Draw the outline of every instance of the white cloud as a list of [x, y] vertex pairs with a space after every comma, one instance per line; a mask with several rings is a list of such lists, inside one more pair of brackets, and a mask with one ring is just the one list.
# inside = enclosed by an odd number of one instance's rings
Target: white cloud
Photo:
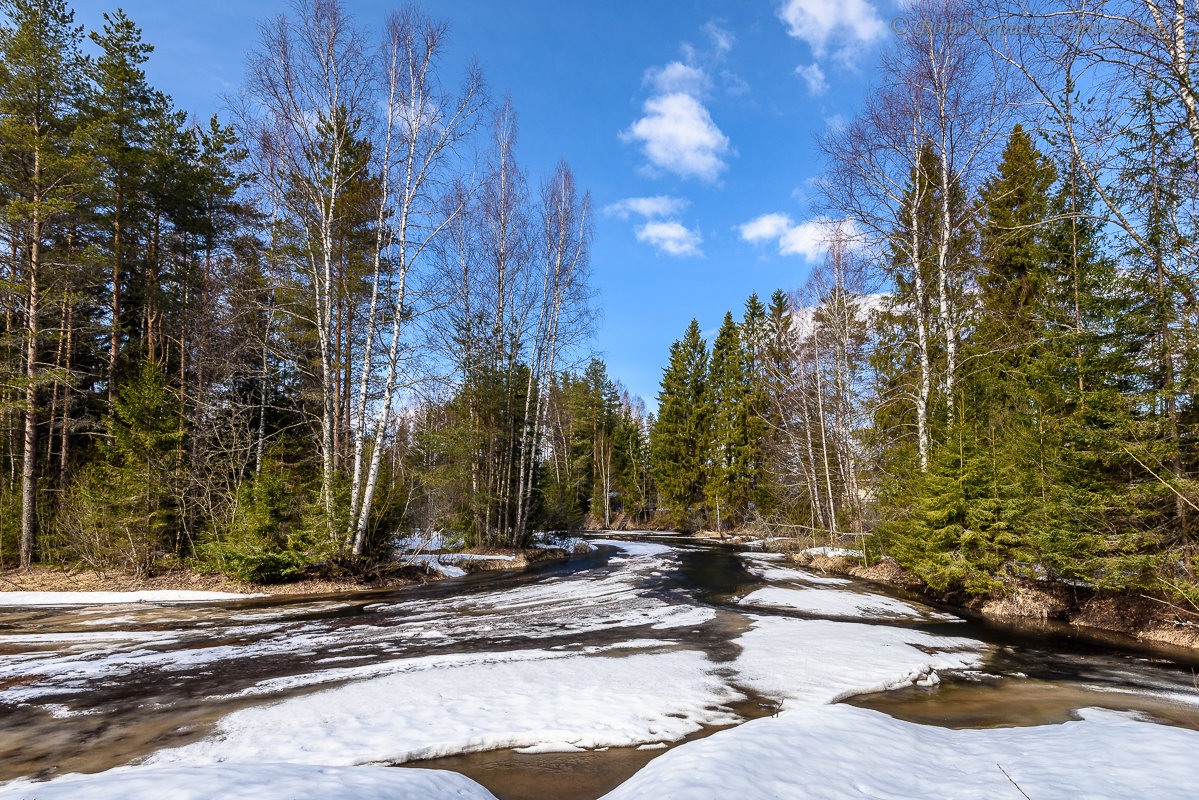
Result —
[[870, 43], [885, 36], [886, 26], [874, 7], [866, 0], [786, 0], [778, 13], [779, 18], [784, 22], [790, 35], [806, 42], [817, 56], [822, 56], [830, 38], [837, 35], [843, 45], [838, 49], [845, 50], [849, 42], [843, 41], [847, 36], [854, 42]]
[[665, 221], [651, 220], [639, 228], [636, 233], [637, 241], [648, 242], [666, 254], [673, 256], [698, 256], [703, 254], [700, 249], [701, 237], [697, 231], [693, 231], [676, 221]]
[[708, 77], [704, 71], [697, 67], [677, 61], [673, 61], [662, 67], [651, 68], [646, 71], [644, 80], [654, 88], [655, 93], [666, 94], [680, 92], [696, 96], [701, 95], [706, 89], [708, 85]]
[[749, 88], [742, 79], [723, 65], [735, 43], [735, 36], [714, 20], [710, 20], [701, 28], [709, 43], [698, 47], [685, 42], [680, 45], [680, 58], [646, 70], [643, 80], [650, 90], [650, 95], [643, 104], [641, 117], [618, 135], [623, 142], [639, 144], [648, 164], [644, 168], [652, 177], [669, 171], [681, 177], [714, 181], [727, 166], [725, 156], [733, 152], [730, 141], [715, 123], [707, 106], [714, 89], [735, 96], [746, 92]]
[[802, 65], [797, 67], [795, 71], [805, 82], [810, 95], [815, 96], [823, 95], [827, 91], [828, 87], [825, 74], [819, 64], [814, 62], [810, 65]]
[[673, 216], [685, 209], [689, 203], [686, 199], [660, 195], [660, 196], [627, 198], [606, 206], [602, 211], [607, 215], [625, 219], [632, 215], [638, 215], [648, 218]]
[[707, 181], [715, 180], [726, 167], [722, 156], [730, 150], [730, 141], [714, 123], [706, 107], [693, 96], [682, 92], [651, 96], [643, 105], [644, 116], [621, 134], [622, 141], [639, 142], [646, 157], [652, 166], [685, 177], [694, 177]]
[[827, 252], [827, 241], [835, 226], [840, 226], [841, 233], [852, 240], [856, 235], [858, 230], [851, 220], [836, 221], [825, 217], [819, 217], [796, 224], [789, 215], [781, 213], [767, 213], [737, 227], [742, 239], [749, 242], [777, 241], [779, 254], [800, 256], [809, 262], [816, 261]]
[[762, 215], [739, 227], [742, 239], [751, 242], [758, 242], [770, 239], [775, 239], [783, 235], [793, 224], [792, 220], [789, 215], [778, 213], [770, 213]]
[[779, 238], [779, 252], [783, 255], [797, 255], [802, 257], [807, 261], [812, 262], [823, 256], [827, 249], [827, 239], [829, 232], [829, 220], [817, 219], [803, 222], [784, 231]]

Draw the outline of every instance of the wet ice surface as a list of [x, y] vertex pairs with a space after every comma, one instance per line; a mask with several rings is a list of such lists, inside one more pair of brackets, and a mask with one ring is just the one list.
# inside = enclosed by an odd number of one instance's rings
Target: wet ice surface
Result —
[[[793, 747], [824, 741], [832, 757], [842, 758], [837, 731], [873, 738], [880, 770], [912, 761], [912, 752], [885, 748], [887, 736], [926, 737], [932, 747], [959, 747], [958, 739], [870, 710], [827, 705], [852, 695], [901, 687], [936, 693], [942, 681], [990, 680], [990, 673], [1020, 678], [1039, 667], [1039, 678], [1154, 696], [1182, 705], [1191, 677], [1175, 665], [1108, 651], [1057, 653], [1053, 642], [1039, 650], [1025, 638], [1007, 640], [910, 599], [881, 594], [861, 583], [790, 567], [772, 554], [744, 552], [667, 536], [645, 539], [592, 538], [597, 552], [568, 564], [521, 575], [489, 573], [412, 590], [301, 598], [228, 599], [201, 605], [120, 605], [59, 609], [0, 605], [0, 779], [102, 770], [134, 762], [147, 765], [93, 779], [135, 798], [145, 776], [212, 765], [209, 797], [240, 767], [294, 763], [342, 770], [513, 747], [533, 759], [548, 753], [591, 753], [618, 746], [664, 751], [616, 794], [634, 797], [656, 785], [659, 796], [728, 796], [696, 776], [724, 773], [728, 781], [786, 780]], [[1056, 745], [1101, 746], [1118, 736], [1170, 745], [1192, 731], [1088, 712], [1051, 742], [1000, 736], [969, 739], [978, 759], [1002, 758], [1004, 748], [1050, 753]], [[832, 797], [894, 796], [848, 782], [819, 795], [807, 784], [790, 792]], [[1072, 764], [1024, 764], [1039, 783], [1068, 777]], [[753, 706], [770, 708], [774, 715], [691, 742], [696, 735], [743, 721]], [[910, 771], [930, 781], [945, 768], [932, 756]], [[955, 780], [951, 771], [943, 783], [924, 783], [925, 796], [942, 796]], [[385, 782], [371, 785], [378, 796], [413, 796]], [[473, 796], [458, 783], [429, 796]], [[986, 779], [977, 791], [1006, 789]]]

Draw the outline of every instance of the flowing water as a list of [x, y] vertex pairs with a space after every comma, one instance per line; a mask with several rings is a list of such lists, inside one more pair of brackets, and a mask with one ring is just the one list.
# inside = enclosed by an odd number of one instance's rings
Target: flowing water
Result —
[[[486, 573], [410, 589], [320, 596], [259, 598], [199, 604], [5, 608], [0, 593], [0, 779], [100, 771], [205, 739], [225, 715], [348, 684], [419, 659], [540, 652], [663, 653], [698, 650], [718, 671], [741, 653], [737, 639], [756, 616], [844, 619], [841, 609], [914, 600], [899, 593], [883, 594], [878, 587], [786, 569], [770, 557], [682, 537], [646, 536], [602, 540], [590, 555], [523, 573]], [[1096, 706], [1138, 713], [1155, 721], [1199, 730], [1199, 697], [1194, 654], [1087, 636], [1065, 627], [997, 624], [975, 619], [955, 620], [932, 610], [916, 617], [853, 614], [854, 623], [916, 627], [930, 633], [976, 639], [990, 645], [982, 668], [940, 677], [940, 683], [858, 696], [847, 701], [917, 723], [950, 727], [993, 727], [1052, 724], [1075, 718], [1078, 708]], [[664, 750], [613, 747], [579, 752], [522, 754], [506, 748], [403, 763], [464, 772], [503, 799], [528, 797], [595, 798], [617, 785]], [[747, 594], [805, 586], [836, 594], [832, 610], [742, 603]], [[777, 702], [745, 690], [722, 708], [733, 722], [778, 712]], [[683, 741], [710, 735], [721, 727], [707, 724]]]

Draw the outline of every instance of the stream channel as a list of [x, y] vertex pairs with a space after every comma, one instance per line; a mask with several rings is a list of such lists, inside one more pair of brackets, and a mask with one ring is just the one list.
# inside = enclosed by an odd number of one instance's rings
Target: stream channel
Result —
[[[739, 638], [764, 620], [783, 618], [846, 623], [845, 631], [881, 626], [937, 637], [981, 643], [970, 666], [929, 671], [880, 690], [835, 699], [918, 724], [960, 729], [1050, 725], [1077, 718], [1078, 709], [1096, 707], [1134, 713], [1153, 723], [1199, 730], [1198, 656], [1191, 653], [1090, 635], [1063, 626], [995, 623], [932, 607], [917, 597], [790, 567], [775, 555], [677, 536], [606, 534], [590, 538], [592, 552], [526, 572], [485, 572], [408, 589], [314, 596], [266, 597], [202, 603], [6, 607], [0, 593], [0, 781], [94, 772], [180, 753], [218, 761], [245, 752], [248, 758], [449, 769], [468, 775], [500, 798], [598, 798], [666, 751], [758, 717], [776, 715], [785, 702], [749, 679]], [[604, 705], [604, 681], [630, 683], [627, 674], [607, 668], [622, 658], [636, 659], [645, 685], [627, 722]], [[293, 730], [230, 723], [292, 703], [298, 710]], [[708, 693], [693, 702], [667, 679], [697, 661]], [[796, 644], [795, 669], [810, 668], [813, 652]], [[591, 731], [588, 702], [602, 720]], [[334, 697], [327, 711], [315, 701]]]

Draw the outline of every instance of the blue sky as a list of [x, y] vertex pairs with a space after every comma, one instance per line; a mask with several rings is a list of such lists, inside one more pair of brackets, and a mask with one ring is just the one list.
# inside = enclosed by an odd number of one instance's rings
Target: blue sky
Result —
[[[889, 0], [764, 0], [760, 2], [648, 2], [644, 0], [608, 2], [440, 0], [424, 7], [450, 24], [451, 40], [444, 68], [456, 72], [471, 57], [478, 60], [493, 95], [510, 94], [520, 117], [520, 156], [534, 185], [561, 157], [570, 162], [597, 209], [592, 269], [603, 317], [594, 343], [612, 374], [653, 407], [669, 345], [695, 316], [705, 332], [715, 331], [727, 309], [739, 315], [748, 294], [799, 287], [820, 255], [812, 234], [811, 183], [822, 171], [814, 140], [828, 125], [853, 114], [868, 81], [876, 53], [888, 38]], [[146, 68], [151, 82], [200, 119], [223, 110], [222, 96], [236, 91], [243, 77], [245, 52], [256, 44], [256, 22], [288, 9], [282, 0], [168, 3], [157, 0], [126, 0], [121, 5], [157, 49]], [[375, 26], [395, 4], [366, 0], [348, 3], [358, 21]], [[112, 4], [76, 2], [77, 22], [98, 29]]]

